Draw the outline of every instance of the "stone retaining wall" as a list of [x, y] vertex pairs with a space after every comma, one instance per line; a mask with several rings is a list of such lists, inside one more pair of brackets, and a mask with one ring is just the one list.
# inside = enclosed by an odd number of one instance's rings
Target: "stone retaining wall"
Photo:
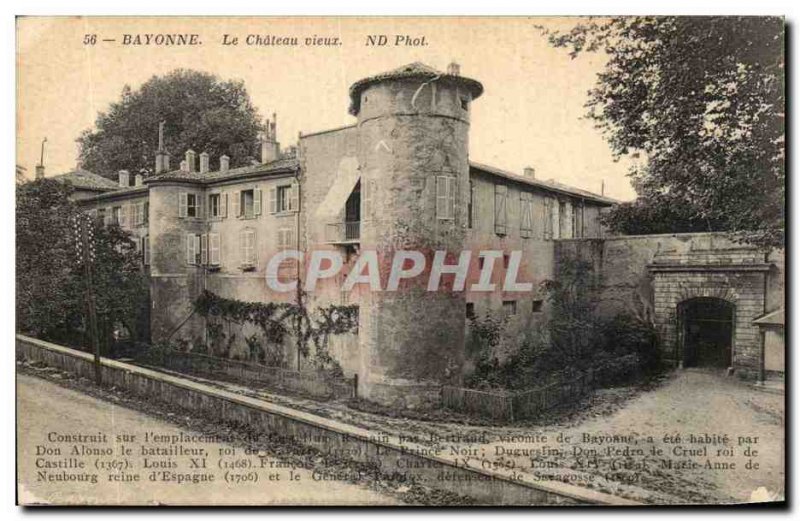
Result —
[[[304, 412], [229, 392], [180, 378], [109, 359], [101, 359], [104, 384], [117, 386], [143, 398], [167, 403], [190, 411], [213, 415], [220, 420], [249, 427], [264, 433], [279, 433], [284, 436], [293, 436], [299, 441], [323, 452], [338, 451], [357, 461], [377, 464], [388, 473], [414, 468], [413, 477], [430, 487], [473, 497], [481, 504], [496, 505], [555, 505], [570, 504], [633, 505], [637, 503], [610, 495], [563, 483], [533, 481], [530, 477], [511, 471], [482, 469], [480, 460], [468, 459], [469, 468], [456, 465], [454, 461], [442, 457], [419, 454], [427, 447], [414, 444], [401, 444], [380, 439], [377, 433]], [[52, 366], [76, 375], [94, 378], [93, 358], [89, 354], [21, 335], [16, 335], [16, 349], [18, 357]]]

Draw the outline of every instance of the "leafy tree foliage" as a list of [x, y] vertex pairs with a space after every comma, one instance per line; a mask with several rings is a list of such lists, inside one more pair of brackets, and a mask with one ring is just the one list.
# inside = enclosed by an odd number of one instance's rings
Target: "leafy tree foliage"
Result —
[[[18, 188], [16, 206], [16, 279], [17, 329], [38, 337], [78, 346], [88, 346], [84, 269], [77, 261], [74, 219], [81, 212], [69, 198], [72, 188], [49, 178], [26, 183]], [[105, 347], [110, 344], [114, 328], [119, 325], [125, 326], [134, 336], [147, 334], [140, 324], [147, 311], [147, 281], [141, 269], [140, 256], [130, 235], [116, 225], [105, 227], [96, 222], [93, 229], [95, 241], [94, 290], [101, 342]]]
[[96, 121], [96, 129], [85, 131], [78, 140], [82, 166], [91, 171], [112, 177], [120, 170], [153, 172], [158, 144], [158, 125], [165, 120], [165, 146], [171, 155], [171, 166], [176, 169], [185, 151], [190, 148], [199, 153], [205, 151], [210, 154], [211, 169], [218, 168], [220, 155], [229, 155], [232, 167], [247, 165], [256, 157], [260, 118], [251, 101], [242, 81], [223, 81], [209, 73], [179, 69], [162, 76], [154, 76], [135, 91], [126, 85], [118, 102], [112, 104], [108, 112], [100, 113]]
[[569, 48], [572, 56], [593, 51], [605, 52], [609, 59], [587, 101], [588, 115], [606, 135], [615, 154], [646, 158], [631, 173], [639, 196], [636, 202], [617, 206], [606, 219], [612, 229], [626, 233], [645, 233], [683, 231], [729, 231], [742, 240], [767, 247], [782, 247], [784, 239], [785, 163], [783, 19], [762, 17], [618, 17], [609, 19], [588, 19], [564, 33], [549, 33], [549, 40], [554, 46]]

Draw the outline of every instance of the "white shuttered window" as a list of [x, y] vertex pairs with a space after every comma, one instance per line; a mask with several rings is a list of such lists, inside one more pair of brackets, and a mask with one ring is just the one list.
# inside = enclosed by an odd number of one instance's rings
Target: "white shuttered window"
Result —
[[495, 185], [495, 233], [502, 235], [505, 235], [507, 231], [507, 187], [503, 185]]
[[457, 180], [455, 177], [447, 176], [436, 176], [436, 214], [438, 219], [443, 220], [454, 220], [456, 211], [455, 207]]
[[256, 261], [256, 239], [255, 230], [251, 228], [246, 228], [240, 232], [240, 253], [242, 264], [247, 265], [255, 265]]

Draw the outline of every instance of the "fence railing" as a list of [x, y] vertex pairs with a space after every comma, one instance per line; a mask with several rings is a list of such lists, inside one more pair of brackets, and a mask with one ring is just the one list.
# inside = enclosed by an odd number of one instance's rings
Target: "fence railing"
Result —
[[441, 393], [441, 401], [442, 407], [467, 414], [497, 420], [512, 421], [520, 419], [530, 419], [543, 412], [561, 404], [578, 399], [594, 389], [615, 381], [626, 381], [639, 372], [639, 363], [638, 356], [634, 354], [618, 358], [596, 368], [570, 374], [562, 373], [554, 376], [548, 383], [529, 390], [514, 392], [495, 390], [482, 390], [448, 386], [443, 386]]
[[152, 349], [136, 358], [139, 362], [183, 373], [214, 376], [223, 375], [245, 383], [257, 384], [269, 388], [297, 392], [317, 398], [327, 399], [350, 398], [356, 396], [357, 378], [335, 377], [320, 371], [301, 371], [240, 361], [201, 354], [174, 350]]
[[328, 223], [326, 229], [326, 241], [331, 243], [356, 242], [360, 239], [360, 221], [348, 221], [350, 222]]

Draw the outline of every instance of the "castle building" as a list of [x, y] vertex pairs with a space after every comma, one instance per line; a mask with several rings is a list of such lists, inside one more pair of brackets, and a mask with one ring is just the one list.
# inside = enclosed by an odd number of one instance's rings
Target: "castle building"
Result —
[[[510, 345], [541, 324], [549, 311], [539, 283], [553, 278], [560, 255], [588, 255], [602, 272], [609, 264], [603, 260], [601, 213], [615, 202], [611, 198], [537, 178], [532, 167], [520, 175], [469, 160], [470, 109], [484, 91], [479, 82], [461, 75], [454, 63], [443, 73], [418, 62], [356, 82], [349, 90], [355, 125], [300, 136], [291, 154], [283, 153], [277, 140], [275, 119], [268, 121], [262, 137], [261, 163], [230, 169], [227, 156], [219, 158], [220, 170], [210, 171], [208, 154], [187, 150], [178, 169], [172, 169], [161, 136], [154, 175], [144, 178], [121, 171], [117, 187], [94, 179], [95, 189], [81, 191], [80, 203], [104, 221], [118, 223], [136, 236], [151, 283], [151, 342], [179, 337], [198, 342], [206, 340], [206, 323], [192, 312], [192, 302], [205, 290], [242, 301], [259, 302], [295, 299], [296, 294], [271, 292], [269, 276], [303, 278], [298, 266], [282, 265], [275, 276], [268, 273], [270, 259], [283, 250], [341, 252], [344, 269], [306, 296], [311, 309], [333, 303], [359, 305], [359, 333], [332, 340], [331, 353], [347, 375], [359, 374], [359, 395], [382, 403], [414, 406], [435, 400], [441, 383], [459, 383], [467, 365], [465, 342], [468, 315], [502, 314], [508, 319], [505, 333]], [[397, 252], [414, 250], [430, 261], [438, 251], [446, 252], [449, 265], [458, 261], [460, 252], [470, 252], [469, 277], [478, 278], [487, 262], [496, 264], [487, 283], [497, 283], [492, 291], [428, 291], [424, 285], [409, 283], [399, 291], [371, 291], [362, 284], [348, 291], [343, 288], [348, 269], [359, 269], [363, 252], [374, 252], [379, 266], [388, 268]], [[635, 277], [656, 281], [677, 271], [662, 270], [652, 255], [643, 257]], [[737, 326], [756, 332], [741, 364], [755, 370], [757, 325], [738, 322]], [[528, 291], [509, 291], [503, 282], [510, 270], [530, 284]], [[762, 296], [742, 320], [748, 321], [769, 311]], [[302, 368], [302, 358], [287, 347], [286, 363]], [[244, 340], [255, 331], [238, 330], [238, 348], [244, 350]], [[768, 264], [763, 259], [746, 268], [751, 275]], [[89, 185], [90, 172], [74, 182]], [[666, 311], [666, 328], [677, 319]], [[480, 252], [498, 251], [496, 258], [481, 256]], [[655, 248], [663, 257], [665, 248]]]

